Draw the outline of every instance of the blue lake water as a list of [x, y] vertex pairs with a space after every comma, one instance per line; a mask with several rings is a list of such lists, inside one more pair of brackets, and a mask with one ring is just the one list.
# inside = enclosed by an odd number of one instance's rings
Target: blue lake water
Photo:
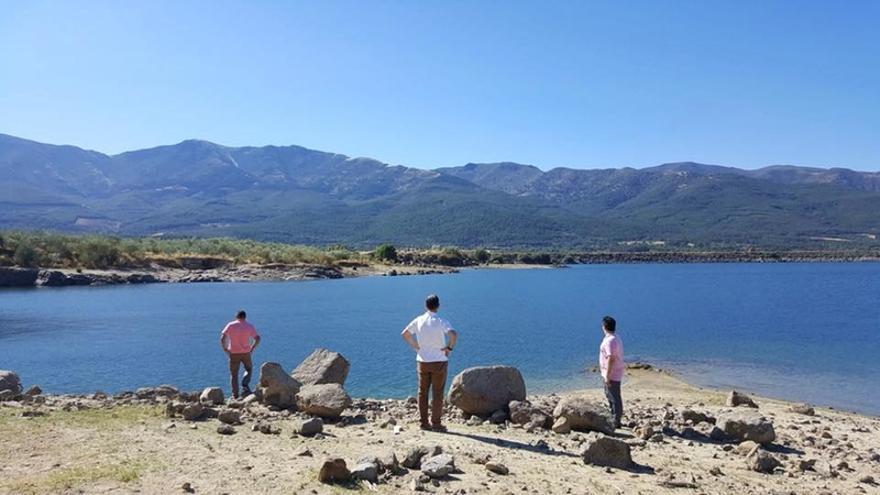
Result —
[[53, 393], [112, 392], [168, 382], [189, 390], [227, 383], [225, 358], [218, 344], [219, 332], [237, 308], [245, 308], [264, 338], [254, 362], [277, 361], [290, 369], [317, 346], [340, 351], [353, 363], [347, 386], [355, 396], [400, 397], [415, 394], [415, 357], [399, 336], [402, 327], [422, 310], [423, 297], [432, 291], [441, 295], [441, 312], [461, 334], [449, 372], [475, 365], [502, 364], [517, 366], [524, 374], [530, 392], [599, 386], [597, 378], [583, 371], [595, 364], [602, 315], [616, 316], [628, 361], [643, 360], [671, 368], [696, 384], [739, 388], [767, 395], [880, 415], [880, 269], [880, 264], [652, 264], [575, 266], [566, 269], [502, 270], [472, 270], [452, 275], [368, 278], [287, 283], [223, 283], [0, 290], [0, 369], [15, 369], [27, 385], [36, 383]]

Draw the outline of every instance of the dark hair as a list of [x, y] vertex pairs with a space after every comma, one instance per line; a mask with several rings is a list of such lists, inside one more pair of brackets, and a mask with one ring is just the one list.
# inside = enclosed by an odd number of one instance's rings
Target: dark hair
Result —
[[436, 294], [432, 294], [427, 297], [425, 301], [425, 305], [428, 310], [435, 311], [439, 308], [440, 302], [439, 298]]
[[610, 333], [614, 333], [616, 329], [616, 323], [615, 319], [610, 316], [605, 316], [602, 320], [603, 328]]
[[247, 315], [245, 311], [243, 310], [239, 310], [236, 314], [236, 318], [239, 319], [246, 319]]

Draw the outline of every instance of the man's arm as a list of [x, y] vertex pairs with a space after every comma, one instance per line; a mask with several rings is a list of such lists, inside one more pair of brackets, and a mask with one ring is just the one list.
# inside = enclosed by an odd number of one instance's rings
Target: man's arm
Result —
[[255, 335], [253, 338], [253, 343], [250, 352], [252, 352], [256, 349], [259, 344], [261, 340], [261, 338], [259, 335]]
[[407, 342], [412, 349], [416, 352], [420, 351], [418, 343], [411, 333], [406, 329], [404, 329], [401, 334], [403, 340]]
[[227, 338], [225, 333], [222, 333], [220, 339], [220, 344], [221, 348], [225, 353], [229, 354], [229, 351], [226, 344], [226, 340]]
[[448, 356], [450, 351], [452, 351], [455, 346], [457, 342], [457, 333], [454, 329], [447, 330], [447, 345], [443, 352]]

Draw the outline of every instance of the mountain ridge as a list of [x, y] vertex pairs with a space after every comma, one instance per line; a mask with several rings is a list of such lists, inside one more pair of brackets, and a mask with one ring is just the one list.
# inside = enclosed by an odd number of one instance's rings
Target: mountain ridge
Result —
[[660, 240], [671, 244], [785, 246], [810, 246], [819, 238], [845, 237], [844, 242], [865, 243], [880, 232], [880, 172], [861, 172], [848, 169], [775, 165], [753, 170], [691, 162], [677, 162], [642, 168], [577, 169], [560, 167], [547, 170], [513, 162], [477, 163], [426, 170], [296, 146], [226, 146], [198, 139], [109, 155], [68, 145], [50, 145], [0, 133], [0, 204], [7, 205], [0, 214], [0, 227], [113, 232], [124, 235], [175, 235], [230, 236], [314, 244], [341, 243], [368, 245], [387, 241], [410, 245], [519, 246], [591, 248]]

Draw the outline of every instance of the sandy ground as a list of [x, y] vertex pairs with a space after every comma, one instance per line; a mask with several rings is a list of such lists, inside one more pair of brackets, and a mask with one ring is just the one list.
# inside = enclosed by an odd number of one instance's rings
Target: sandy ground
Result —
[[[257, 412], [282, 431], [276, 435], [250, 430], [255, 419], [247, 419], [230, 437], [217, 434], [217, 419], [192, 422], [166, 418], [160, 405], [121, 405], [98, 401], [49, 398], [45, 406], [1, 404], [0, 416], [0, 493], [135, 493], [164, 494], [185, 493], [185, 482], [196, 493], [214, 494], [269, 493], [309, 494], [370, 493], [410, 493], [417, 469], [398, 476], [384, 476], [378, 484], [327, 485], [317, 482], [317, 473], [324, 456], [343, 457], [351, 467], [361, 457], [394, 451], [401, 461], [414, 446], [436, 444], [454, 456], [458, 472], [426, 489], [435, 493], [462, 494], [688, 494], [833, 494], [880, 493], [880, 488], [866, 477], [880, 478], [880, 419], [817, 408], [815, 417], [789, 412], [789, 403], [756, 397], [761, 413], [773, 420], [778, 438], [771, 450], [784, 466], [774, 474], [762, 474], [746, 469], [745, 456], [719, 443], [665, 434], [661, 442], [639, 441], [625, 427], [616, 434], [633, 444], [632, 455], [638, 466], [628, 471], [585, 465], [577, 453], [584, 433], [557, 434], [544, 430], [534, 433], [509, 425], [468, 426], [460, 419], [450, 418], [448, 434], [418, 430], [414, 406], [404, 401], [382, 401], [352, 411], [345, 421], [326, 425], [322, 439], [292, 435], [298, 414]], [[724, 392], [694, 388], [667, 374], [655, 371], [630, 371], [623, 389], [627, 414], [623, 421], [638, 423], [689, 408], [714, 414], [724, 409]], [[509, 475], [491, 474], [483, 464], [488, 459], [508, 466]], [[803, 472], [795, 466], [801, 459], [817, 459], [816, 470]], [[50, 406], [66, 401], [88, 409], [66, 411]], [[401, 417], [396, 426], [384, 424], [396, 414]], [[580, 391], [600, 399], [601, 390]], [[44, 411], [45, 416], [27, 417], [31, 410]]]

